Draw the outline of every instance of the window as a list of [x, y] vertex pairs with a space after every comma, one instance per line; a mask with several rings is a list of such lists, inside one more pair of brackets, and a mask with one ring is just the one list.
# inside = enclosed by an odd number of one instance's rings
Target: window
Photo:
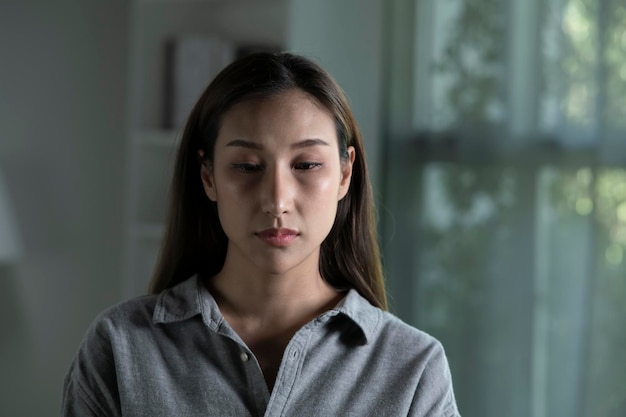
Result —
[[[394, 44], [390, 77], [390, 107], [386, 178], [381, 215], [383, 226], [382, 247], [389, 281], [392, 310], [405, 319], [442, 340], [450, 360], [459, 406], [464, 417], [622, 416], [626, 414], [626, 186], [626, 3], [620, 0], [418, 0], [410, 3], [411, 14], [399, 12], [400, 2], [391, 7], [389, 41]], [[412, 86], [410, 97], [399, 94], [407, 80]], [[403, 120], [397, 120], [404, 107], [412, 109]]]

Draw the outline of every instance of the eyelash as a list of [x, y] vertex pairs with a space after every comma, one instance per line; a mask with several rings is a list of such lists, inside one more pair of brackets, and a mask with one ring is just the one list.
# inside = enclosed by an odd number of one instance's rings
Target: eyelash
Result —
[[[263, 171], [263, 167], [259, 164], [247, 163], [236, 163], [232, 165], [235, 169], [245, 173], [251, 173]], [[315, 169], [320, 167], [324, 164], [320, 162], [302, 162], [294, 164], [294, 169], [298, 170], [307, 171]]]
[[237, 163], [233, 164], [233, 168], [234, 168], [245, 173], [249, 173], [256, 172], [260, 171], [262, 169], [260, 165], [256, 164], [248, 163]]
[[305, 170], [310, 170], [318, 168], [324, 165], [320, 162], [302, 162], [294, 165], [295, 170], [296, 169]]

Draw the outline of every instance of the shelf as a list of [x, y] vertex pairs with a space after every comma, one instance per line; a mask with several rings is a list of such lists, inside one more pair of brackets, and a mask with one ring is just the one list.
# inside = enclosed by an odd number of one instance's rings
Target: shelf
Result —
[[135, 127], [155, 129], [165, 125], [163, 116], [165, 85], [165, 56], [166, 44], [174, 38], [189, 36], [214, 36], [239, 47], [283, 47], [287, 36], [288, 2], [284, 0], [276, 1], [156, 1], [145, 1], [135, 2], [133, 14], [133, 52], [131, 56], [132, 68], [132, 85], [134, 90], [131, 100], [131, 124]]

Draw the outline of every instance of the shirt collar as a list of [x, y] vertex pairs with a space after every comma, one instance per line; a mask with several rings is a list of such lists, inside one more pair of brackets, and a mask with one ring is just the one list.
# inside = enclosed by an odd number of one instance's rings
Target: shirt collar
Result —
[[[158, 297], [153, 316], [153, 323], [171, 323], [189, 319], [197, 315], [202, 314], [205, 321], [210, 328], [217, 331], [224, 320], [215, 301], [198, 276], [194, 276], [162, 292]], [[382, 311], [372, 305], [354, 289], [350, 289], [344, 298], [330, 313], [334, 315], [342, 315], [349, 319], [358, 326], [362, 333], [366, 343], [372, 340], [382, 318]]]
[[198, 286], [199, 282], [196, 275], [166, 290], [159, 294], [153, 316], [153, 323], [171, 323], [186, 320], [202, 313], [201, 304], [201, 292]]
[[359, 327], [364, 337], [365, 344], [374, 339], [375, 333], [381, 321], [383, 312], [369, 303], [356, 289], [350, 289], [342, 301], [337, 306], [334, 310], [348, 318]]

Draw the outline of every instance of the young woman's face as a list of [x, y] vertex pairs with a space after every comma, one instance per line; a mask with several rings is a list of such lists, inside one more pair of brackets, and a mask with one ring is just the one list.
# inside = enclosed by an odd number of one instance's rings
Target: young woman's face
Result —
[[351, 178], [354, 148], [349, 147], [349, 161], [340, 160], [337, 134], [332, 116], [307, 93], [294, 89], [273, 97], [261, 100], [250, 100], [239, 103], [223, 115], [215, 146], [213, 167], [203, 165], [202, 178], [206, 195], [217, 204], [220, 221], [228, 240], [227, 262], [232, 261], [273, 274], [285, 273], [295, 268], [318, 271], [320, 246], [330, 231], [335, 219], [338, 203], [347, 193]]

